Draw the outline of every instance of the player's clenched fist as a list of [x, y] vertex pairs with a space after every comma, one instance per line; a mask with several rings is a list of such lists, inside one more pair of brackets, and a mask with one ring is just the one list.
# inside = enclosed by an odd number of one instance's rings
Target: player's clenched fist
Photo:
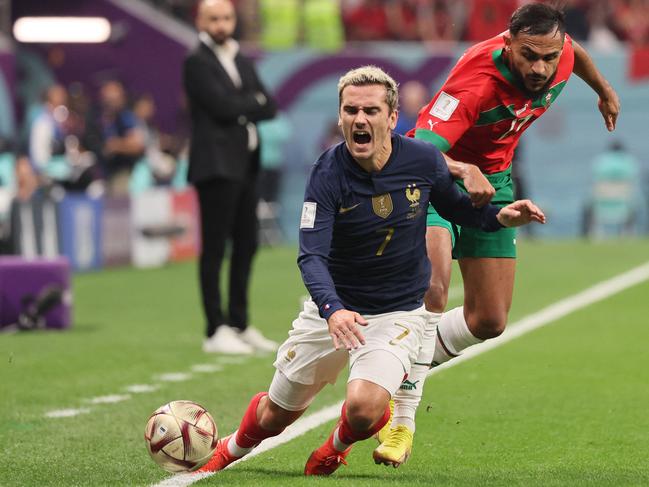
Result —
[[515, 227], [527, 224], [533, 221], [544, 224], [546, 220], [544, 213], [533, 203], [529, 200], [519, 200], [502, 208], [497, 215], [498, 220], [504, 227]]
[[364, 338], [357, 325], [367, 326], [367, 321], [358, 313], [343, 309], [333, 313], [327, 321], [330, 335], [334, 342], [335, 349], [338, 350], [342, 348], [349, 350], [356, 349], [361, 345], [365, 344]]

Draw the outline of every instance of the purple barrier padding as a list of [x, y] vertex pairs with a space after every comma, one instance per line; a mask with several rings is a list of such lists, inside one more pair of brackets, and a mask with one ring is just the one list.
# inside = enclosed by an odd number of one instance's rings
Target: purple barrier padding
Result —
[[0, 327], [16, 323], [19, 315], [23, 308], [23, 298], [29, 295], [36, 297], [46, 287], [54, 284], [61, 285], [65, 292], [63, 302], [55, 306], [45, 315], [47, 327], [60, 329], [70, 327], [72, 319], [72, 304], [70, 282], [70, 268], [68, 260], [63, 257], [51, 259], [41, 259], [27, 260], [18, 256], [1, 256], [0, 261]]

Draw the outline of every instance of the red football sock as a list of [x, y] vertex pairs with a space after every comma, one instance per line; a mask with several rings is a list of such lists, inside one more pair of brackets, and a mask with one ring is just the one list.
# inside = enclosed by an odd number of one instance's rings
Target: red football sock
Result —
[[341, 416], [341, 422], [338, 431], [338, 436], [341, 442], [350, 445], [355, 442], [364, 440], [372, 436], [379, 431], [388, 421], [390, 417], [390, 412], [389, 405], [386, 406], [386, 409], [383, 415], [368, 431], [362, 432], [358, 432], [354, 431], [349, 423], [346, 412], [346, 405], [343, 404]]
[[241, 448], [251, 448], [256, 446], [264, 439], [280, 434], [283, 430], [274, 431], [266, 430], [259, 425], [257, 419], [257, 409], [261, 398], [267, 395], [267, 392], [260, 392], [252, 398], [246, 411], [243, 417], [236, 435], [236, 444]]

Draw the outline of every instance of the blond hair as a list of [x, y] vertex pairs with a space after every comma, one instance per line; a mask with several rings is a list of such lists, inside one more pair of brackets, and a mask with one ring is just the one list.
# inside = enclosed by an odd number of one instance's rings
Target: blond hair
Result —
[[342, 93], [345, 88], [349, 86], [381, 85], [385, 87], [386, 91], [386, 102], [389, 108], [390, 113], [398, 109], [399, 100], [398, 99], [398, 83], [384, 71], [377, 66], [367, 65], [349, 71], [340, 78], [338, 83], [339, 109], [342, 102]]

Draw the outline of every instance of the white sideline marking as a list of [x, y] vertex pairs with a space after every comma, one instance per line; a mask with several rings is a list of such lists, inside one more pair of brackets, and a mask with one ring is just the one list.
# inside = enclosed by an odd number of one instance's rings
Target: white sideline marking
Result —
[[94, 397], [85, 400], [91, 404], [108, 404], [122, 402], [130, 399], [131, 395], [123, 395], [113, 394], [115, 395], [110, 395]]
[[192, 372], [203, 373], [211, 373], [221, 371], [224, 369], [221, 366], [212, 364], [196, 364], [191, 367]]
[[476, 346], [469, 347], [458, 358], [430, 370], [429, 376], [439, 371], [463, 362], [495, 348], [520, 336], [559, 319], [578, 310], [584, 308], [645, 281], [649, 279], [649, 261], [629, 271], [599, 283], [578, 293], [563, 299], [535, 313], [531, 314], [508, 326], [503, 334], [496, 338], [488, 340]]
[[[453, 360], [431, 370], [429, 376], [470, 359], [504, 344], [527, 333], [559, 319], [574, 312], [627, 289], [649, 279], [649, 261], [629, 271], [599, 283], [576, 294], [561, 300], [537, 312], [527, 316], [509, 325], [504, 333], [499, 337], [469, 348], [460, 356]], [[323, 424], [338, 417], [343, 401], [320, 410], [297, 421], [278, 436], [264, 441], [248, 455], [230, 465], [232, 466], [278, 446]], [[199, 474], [183, 474], [170, 477], [154, 485], [153, 487], [186, 487], [202, 479], [213, 475], [217, 472], [207, 472]]]
[[54, 410], [46, 412], [44, 416], [50, 418], [56, 418], [73, 417], [82, 414], [90, 413], [90, 409], [86, 408], [81, 408], [79, 409], [70, 409]]
[[139, 393], [144, 393], [153, 392], [159, 389], [159, 386], [155, 385], [143, 384], [133, 384], [125, 387], [125, 391], [138, 394]]
[[159, 380], [166, 382], [180, 382], [188, 380], [191, 378], [191, 374], [187, 373], [178, 372], [176, 373], [171, 373], [161, 374], [155, 377]]

